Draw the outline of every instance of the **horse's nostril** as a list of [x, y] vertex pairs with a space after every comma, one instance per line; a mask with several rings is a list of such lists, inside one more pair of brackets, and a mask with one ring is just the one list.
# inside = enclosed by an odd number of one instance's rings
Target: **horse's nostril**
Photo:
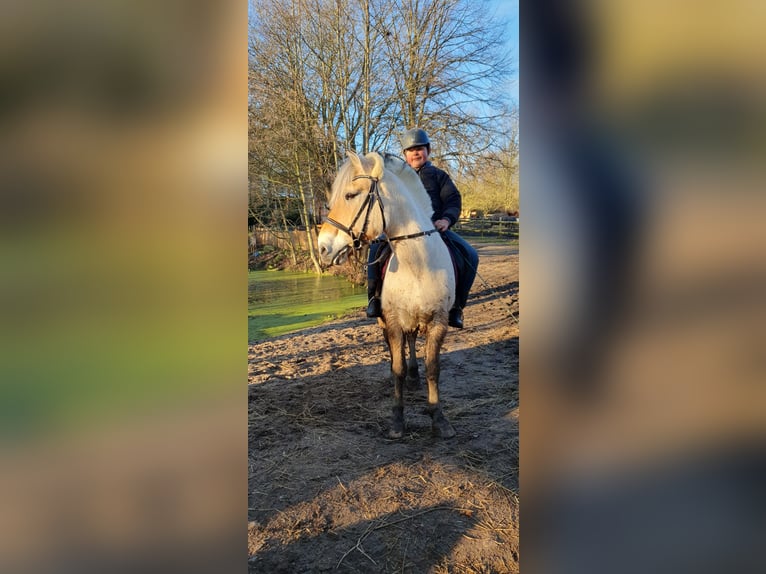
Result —
[[321, 246], [320, 249], [320, 254], [324, 255], [327, 251], [327, 248], [323, 246]]

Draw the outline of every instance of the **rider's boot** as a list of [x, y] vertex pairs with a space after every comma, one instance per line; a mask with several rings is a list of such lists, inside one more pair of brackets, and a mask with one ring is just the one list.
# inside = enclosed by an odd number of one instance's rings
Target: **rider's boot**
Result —
[[382, 316], [382, 312], [380, 296], [380, 279], [376, 277], [375, 279], [368, 279], [368, 305], [366, 311], [367, 317], [371, 318], [380, 317]]
[[449, 312], [448, 322], [449, 326], [460, 329], [464, 328], [463, 327], [463, 312], [461, 308], [456, 304]]

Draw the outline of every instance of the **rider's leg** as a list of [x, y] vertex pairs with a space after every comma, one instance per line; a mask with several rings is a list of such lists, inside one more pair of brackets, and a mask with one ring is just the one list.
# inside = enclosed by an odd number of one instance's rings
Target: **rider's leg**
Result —
[[453, 244], [453, 249], [459, 251], [458, 256], [462, 256], [466, 259], [465, 264], [461, 266], [461, 271], [458, 275], [456, 283], [456, 296], [455, 303], [449, 314], [449, 325], [456, 328], [463, 328], [463, 309], [467, 303], [468, 295], [475, 279], [478, 265], [478, 254], [472, 246], [457, 234], [448, 230], [445, 234], [449, 243]]
[[367, 317], [381, 317], [381, 306], [380, 295], [381, 289], [380, 262], [376, 261], [381, 245], [380, 243], [372, 243], [369, 248], [369, 253], [367, 267], [367, 278], [368, 304], [366, 312]]

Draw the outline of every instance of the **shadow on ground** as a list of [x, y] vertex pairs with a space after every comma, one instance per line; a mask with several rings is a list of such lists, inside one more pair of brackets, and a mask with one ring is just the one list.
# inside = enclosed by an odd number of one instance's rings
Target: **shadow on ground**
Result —
[[[459, 566], [485, 572], [518, 572], [518, 421], [518, 336], [442, 354], [442, 394], [443, 408], [458, 432], [455, 438], [447, 441], [430, 437], [430, 419], [424, 412], [425, 390], [406, 393], [406, 434], [400, 442], [386, 439], [392, 391], [386, 355], [377, 347], [377, 360], [340, 366], [342, 356], [352, 359], [371, 347], [341, 333], [324, 330], [321, 338], [334, 337], [332, 346], [314, 353], [331, 354], [326, 371], [308, 376], [279, 375], [249, 388], [249, 547], [251, 572], [317, 572], [337, 570], [348, 572], [448, 572]], [[302, 359], [283, 344], [284, 355], [270, 358], [275, 366]], [[307, 361], [322, 362], [306, 348]]]

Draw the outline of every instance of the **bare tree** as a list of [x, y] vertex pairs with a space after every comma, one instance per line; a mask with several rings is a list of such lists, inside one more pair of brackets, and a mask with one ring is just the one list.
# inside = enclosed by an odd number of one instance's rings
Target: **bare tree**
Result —
[[501, 148], [507, 136], [503, 119], [510, 115], [508, 83], [514, 72], [512, 57], [504, 49], [507, 22], [488, 17], [486, 2], [459, 0], [393, 0], [386, 24], [384, 37], [387, 48], [387, 61], [396, 90], [400, 129], [421, 126], [440, 143], [439, 154], [442, 159], [455, 159], [481, 155], [484, 151]]
[[477, 158], [471, 157], [464, 161], [455, 181], [462, 193], [464, 213], [477, 210], [487, 213], [494, 212], [519, 212], [519, 130], [518, 115], [514, 114], [504, 120], [505, 129], [509, 136], [506, 143], [501, 149], [486, 152]]
[[[318, 121], [320, 112], [315, 105], [309, 88], [312, 84], [313, 76], [306, 64], [308, 53], [304, 37], [306, 33], [305, 2], [285, 2], [278, 0], [266, 1], [258, 3], [259, 11], [253, 13], [257, 26], [251, 26], [250, 49], [250, 117], [250, 158], [251, 192], [256, 195], [275, 193], [294, 200], [287, 203], [294, 205], [306, 234], [311, 259], [317, 271], [322, 271], [314, 249], [315, 244], [314, 229], [316, 197], [314, 181], [322, 181], [322, 167], [316, 160], [326, 156], [322, 149], [324, 141]], [[257, 181], [279, 181], [279, 186], [253, 186], [254, 175], [262, 175]], [[280, 218], [286, 222], [284, 215]]]

